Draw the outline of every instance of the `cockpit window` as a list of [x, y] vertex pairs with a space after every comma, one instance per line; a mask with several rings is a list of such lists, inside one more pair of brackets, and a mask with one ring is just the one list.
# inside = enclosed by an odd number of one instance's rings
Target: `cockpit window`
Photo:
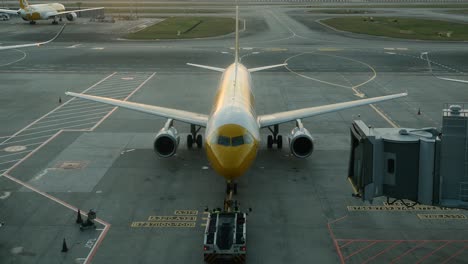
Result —
[[217, 144], [225, 146], [230, 146], [230, 138], [228, 137], [222, 136], [218, 136]]
[[243, 136], [244, 144], [251, 144], [253, 141], [253, 139], [251, 135], [250, 134], [246, 134]]
[[232, 146], [238, 146], [244, 144], [244, 137], [242, 136], [236, 136], [238, 137], [233, 137], [232, 140]]

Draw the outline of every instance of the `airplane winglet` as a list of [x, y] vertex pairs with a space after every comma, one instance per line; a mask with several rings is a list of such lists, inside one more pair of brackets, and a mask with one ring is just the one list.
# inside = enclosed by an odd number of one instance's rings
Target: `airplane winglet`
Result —
[[226, 70], [223, 68], [215, 67], [204, 65], [190, 63], [186, 63], [187, 65], [196, 67], [201, 68], [202, 68], [215, 71], [219, 72], [223, 72]]

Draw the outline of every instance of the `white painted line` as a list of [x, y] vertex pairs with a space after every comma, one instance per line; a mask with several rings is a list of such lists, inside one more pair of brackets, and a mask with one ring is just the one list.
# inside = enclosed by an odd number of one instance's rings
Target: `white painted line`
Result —
[[23, 151], [10, 154], [5, 155], [1, 155], [0, 158], [11, 156], [17, 155], [30, 152], [33, 150], [26, 150], [28, 151]]
[[401, 50], [405, 51], [409, 49], [407, 48], [396, 48], [396, 50]]
[[[72, 114], [84, 113], [96, 111], [102, 111], [104, 107], [109, 107], [109, 105], [97, 104], [99, 103], [93, 102], [94, 104], [94, 106], [84, 107], [76, 107], [79, 109], [74, 109], [75, 107], [72, 108], [67, 108], [67, 110], [62, 110], [56, 113], [60, 113], [58, 114], [53, 113], [55, 114], [49, 116], [48, 118], [50, 118], [60, 116], [64, 116]], [[61, 114], [65, 112], [65, 113], [69, 112], [73, 112], [72, 113], [66, 114]], [[87, 110], [87, 111], [78, 111], [82, 109]], [[94, 110], [89, 110], [89, 112], [88, 109], [92, 109]]]
[[[3, 144], [22, 132], [28, 128], [46, 117], [51, 113], [52, 113], [58, 109], [66, 105], [70, 102], [71, 102], [76, 98], [71, 98], [71, 99], [67, 101], [59, 106], [55, 108], [38, 119], [34, 121], [22, 129], [18, 131], [9, 138], [1, 142], [0, 145], [4, 145]], [[83, 93], [89, 90], [103, 82], [117, 73], [118, 72], [114, 72], [101, 80], [92, 86], [83, 91]]]
[[[102, 111], [104, 112], [89, 113], [91, 114], [78, 115], [70, 117], [55, 119], [53, 119], [49, 121], [45, 121], [37, 123], [35, 124], [42, 124], [54, 122], [59, 122], [63, 120], [68, 120], [77, 118], [81, 118], [83, 117], [96, 115], [103, 114], [107, 113], [109, 111]], [[72, 114], [68, 114], [66, 115], [70, 115]], [[49, 119], [51, 119], [50, 117]], [[48, 120], [47, 118], [46, 120]]]
[[395, 55], [397, 53], [391, 52], [385, 52], [386, 54]]
[[74, 45], [66, 47], [68, 48], [76, 48], [82, 45], [83, 44], [76, 44]]
[[51, 135], [48, 135], [36, 137], [31, 138], [27, 139], [14, 141], [10, 141], [7, 143], [0, 144], [0, 146], [8, 145], [20, 142], [28, 141], [37, 139], [42, 138], [48, 137], [53, 135], [54, 134], [49, 134]]
[[52, 131], [57, 131], [57, 130], [69, 128], [82, 126], [92, 124], [94, 124], [94, 122], [89, 122], [91, 123], [86, 123], [77, 125], [69, 126], [61, 128], [50, 129], [42, 131], [30, 133], [23, 134], [15, 136], [15, 138], [20, 137], [36, 134], [39, 134]]
[[5, 164], [16, 162], [22, 160], [20, 159], [16, 159], [18, 160], [13, 160], [5, 162], [0, 163], [0, 165]]
[[395, 48], [384, 48], [384, 50], [395, 50]]
[[90, 49], [94, 50], [102, 50], [105, 48], [103, 47], [94, 47]]
[[4, 199], [8, 198], [11, 194], [11, 192], [7, 191], [6, 190], [2, 196], [0, 196], [0, 199], [4, 200]]
[[60, 126], [66, 124], [85, 121], [101, 118], [99, 116], [97, 117], [93, 117], [82, 119], [74, 120], [72, 121], [62, 122], [55, 124], [48, 125], [36, 127], [30, 128], [25, 131], [37, 130], [35, 129], [41, 129], [49, 127]]
[[[149, 80], [155, 76], [156, 72], [155, 72], [151, 75], [142, 83], [132, 92], [123, 100], [125, 101], [129, 98], [144, 86]], [[111, 115], [118, 107], [115, 107], [94, 126], [90, 129], [93, 130], [97, 127]]]
[[132, 91], [128, 91], [128, 88], [127, 90], [115, 91], [104, 92], [99, 94], [92, 94], [96, 96], [101, 96], [108, 97], [114, 95], [114, 94], [117, 95], [121, 96], [123, 94], [127, 94], [131, 92]]

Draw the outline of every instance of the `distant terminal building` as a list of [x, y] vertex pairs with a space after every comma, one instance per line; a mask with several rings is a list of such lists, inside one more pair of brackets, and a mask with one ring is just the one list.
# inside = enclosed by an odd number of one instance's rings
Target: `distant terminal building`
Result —
[[349, 164], [348, 177], [356, 190], [363, 200], [371, 201], [376, 197], [383, 196], [414, 201], [422, 204], [452, 207], [468, 208], [468, 111], [463, 104], [447, 106], [443, 111], [443, 123], [441, 132], [435, 128], [374, 128], [359, 120], [353, 122], [351, 129], [351, 148]]

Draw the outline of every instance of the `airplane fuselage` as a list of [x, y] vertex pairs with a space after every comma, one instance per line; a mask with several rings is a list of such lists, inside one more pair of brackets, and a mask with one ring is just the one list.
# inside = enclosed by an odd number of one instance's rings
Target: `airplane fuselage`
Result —
[[251, 78], [250, 73], [245, 66], [239, 63], [234, 63], [225, 70], [221, 78], [205, 133], [205, 142], [207, 157], [215, 171], [229, 181], [233, 180], [241, 176], [251, 165], [255, 159], [259, 145], [260, 139], [260, 129], [258, 124], [254, 106], [255, 102], [251, 87]]
[[43, 20], [49, 19], [50, 17], [55, 15], [59, 12], [61, 12], [65, 11], [65, 9], [64, 5], [57, 3], [51, 3], [49, 4], [38, 4], [25, 6], [25, 7], [20, 9], [19, 14], [22, 18], [23, 19], [28, 21]]

